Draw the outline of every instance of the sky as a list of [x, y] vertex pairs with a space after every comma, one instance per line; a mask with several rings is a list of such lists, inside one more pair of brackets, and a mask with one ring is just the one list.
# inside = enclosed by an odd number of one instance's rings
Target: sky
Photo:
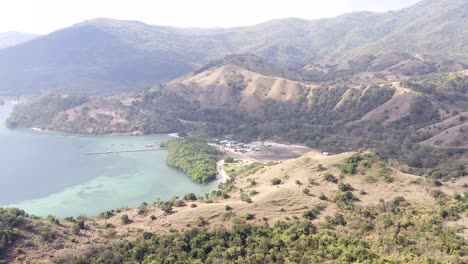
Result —
[[155, 25], [186, 27], [229, 27], [253, 25], [273, 19], [292, 17], [307, 19], [313, 19], [337, 16], [341, 14], [356, 11], [364, 11], [383, 12], [391, 10], [397, 10], [411, 5], [421, 0], [231, 0], [227, 1], [223, 0], [0, 0], [0, 32], [15, 31], [44, 34], [90, 19], [101, 17], [128, 20], [136, 20]]

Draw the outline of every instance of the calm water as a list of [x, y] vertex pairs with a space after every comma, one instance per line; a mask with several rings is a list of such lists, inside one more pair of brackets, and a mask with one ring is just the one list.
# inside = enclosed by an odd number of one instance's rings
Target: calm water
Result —
[[143, 202], [153, 202], [156, 198], [167, 199], [175, 195], [182, 195], [189, 192], [204, 194], [216, 188], [218, 181], [207, 185], [200, 185], [193, 182], [183, 173], [165, 165], [166, 151], [162, 151], [100, 155], [83, 155], [88, 152], [101, 152], [121, 150], [146, 149], [145, 145], [160, 142], [168, 137], [163, 135], [138, 137], [126, 136], [86, 136], [28, 130], [8, 130], [3, 123], [11, 111], [11, 105], [0, 106], [0, 206], [12, 206], [21, 208], [32, 214], [43, 216], [51, 214], [59, 217], [85, 215], [95, 215], [103, 211], [126, 206], [136, 206]]

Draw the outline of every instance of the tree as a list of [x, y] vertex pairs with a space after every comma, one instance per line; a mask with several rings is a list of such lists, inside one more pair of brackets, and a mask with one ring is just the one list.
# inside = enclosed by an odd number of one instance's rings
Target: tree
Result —
[[127, 214], [123, 214], [120, 218], [122, 223], [123, 224], [125, 225], [130, 223], [130, 220], [128, 215]]
[[81, 229], [84, 229], [85, 227], [85, 221], [83, 219], [79, 219], [77, 222], [77, 226]]
[[183, 200], [192, 201], [198, 200], [197, 199], [197, 198], [195, 194], [193, 193], [189, 193], [185, 195], [184, 194]]
[[226, 157], [225, 156], [224, 161], [226, 163], [233, 163], [235, 161], [233, 157], [228, 157], [230, 156]]

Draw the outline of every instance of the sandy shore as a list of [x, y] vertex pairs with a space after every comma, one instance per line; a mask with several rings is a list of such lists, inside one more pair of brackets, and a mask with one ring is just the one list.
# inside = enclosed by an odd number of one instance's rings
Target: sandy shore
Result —
[[227, 174], [224, 169], [224, 160], [219, 160], [217, 163], [217, 169], [218, 173], [217, 180], [221, 181], [219, 182], [224, 182], [228, 179], [230, 178]]

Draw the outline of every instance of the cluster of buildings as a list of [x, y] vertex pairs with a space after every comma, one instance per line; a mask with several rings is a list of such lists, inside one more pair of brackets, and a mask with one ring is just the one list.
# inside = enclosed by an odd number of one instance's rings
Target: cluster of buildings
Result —
[[259, 151], [260, 149], [259, 147], [253, 146], [243, 143], [235, 141], [226, 140], [222, 140], [218, 142], [221, 145], [226, 149], [234, 150], [235, 152], [239, 152], [243, 153], [253, 151]]

